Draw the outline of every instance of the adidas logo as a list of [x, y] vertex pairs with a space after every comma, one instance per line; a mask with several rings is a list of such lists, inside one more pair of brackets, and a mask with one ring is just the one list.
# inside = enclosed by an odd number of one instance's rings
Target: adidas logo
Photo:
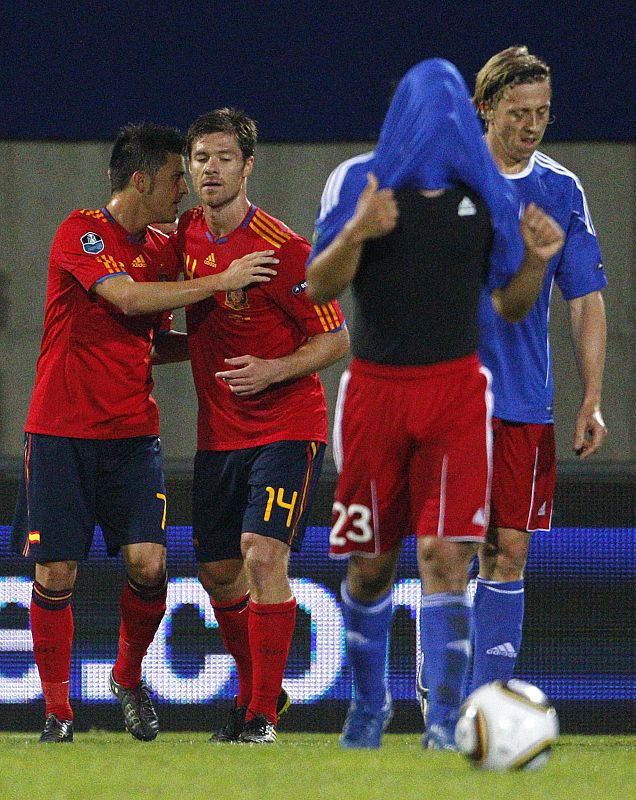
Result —
[[547, 501], [544, 501], [537, 513], [538, 516], [545, 516], [546, 512], [547, 505]]
[[479, 526], [485, 526], [487, 523], [484, 507], [480, 507], [475, 513], [472, 519], [472, 524]]
[[459, 204], [457, 212], [459, 217], [471, 216], [476, 214], [477, 210], [473, 202], [465, 195]]
[[212, 267], [216, 267], [215, 253], [210, 253], [206, 258], [204, 261], [204, 265], [205, 264]]
[[146, 268], [147, 264], [142, 254], [138, 255], [131, 263], [131, 267], [136, 268]]
[[513, 646], [510, 642], [506, 642], [506, 643], [498, 645], [494, 647], [487, 650], [486, 651], [487, 654], [497, 656], [501, 656], [511, 658], [517, 658], [517, 653]]

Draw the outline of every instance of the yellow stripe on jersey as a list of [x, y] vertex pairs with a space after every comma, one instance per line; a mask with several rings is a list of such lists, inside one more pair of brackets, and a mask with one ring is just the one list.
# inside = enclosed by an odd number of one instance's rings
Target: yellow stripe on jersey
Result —
[[89, 209], [80, 209], [79, 212], [80, 215], [101, 221], [107, 222], [106, 217], [101, 210], [97, 209], [93, 210]]
[[337, 314], [332, 304], [322, 306], [314, 305], [314, 309], [319, 318], [325, 332], [328, 332], [336, 329], [341, 325]]
[[261, 216], [257, 212], [249, 223], [249, 227], [257, 234], [276, 247], [280, 247], [291, 238], [291, 235], [284, 232], [272, 224]]
[[253, 221], [257, 222], [264, 228], [269, 230], [271, 234], [281, 238], [285, 241], [289, 240], [292, 234], [282, 228], [282, 227], [266, 217], [257, 209], [253, 217]]
[[336, 310], [332, 303], [330, 303], [322, 307], [326, 315], [332, 322], [332, 329], [339, 327], [340, 323]]
[[123, 262], [119, 262], [115, 260], [112, 256], [108, 255], [97, 255], [96, 260], [103, 264], [108, 270], [112, 274], [126, 272], [125, 266]]

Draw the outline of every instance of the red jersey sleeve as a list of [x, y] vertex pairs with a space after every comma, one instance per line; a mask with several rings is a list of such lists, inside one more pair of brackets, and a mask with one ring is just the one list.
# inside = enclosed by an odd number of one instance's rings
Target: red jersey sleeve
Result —
[[60, 226], [55, 237], [52, 248], [52, 256], [60, 268], [68, 272], [88, 291], [97, 282], [111, 275], [127, 273], [125, 264], [117, 258], [118, 249], [115, 237], [108, 229], [108, 222], [99, 218], [100, 212], [76, 212]]
[[335, 301], [322, 305], [315, 304], [306, 294], [306, 282], [305, 265], [311, 248], [307, 241], [299, 237], [292, 238], [284, 244], [276, 255], [281, 263], [276, 267], [278, 273], [272, 282], [272, 290], [277, 304], [293, 318], [308, 337], [339, 330], [344, 325], [344, 317], [338, 303]]

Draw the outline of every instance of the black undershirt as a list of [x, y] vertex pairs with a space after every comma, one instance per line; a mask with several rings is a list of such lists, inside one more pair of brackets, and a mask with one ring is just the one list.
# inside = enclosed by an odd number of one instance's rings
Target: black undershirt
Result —
[[416, 190], [407, 189], [395, 192], [400, 213], [397, 226], [389, 235], [366, 243], [363, 249], [359, 268], [352, 285], [354, 302], [352, 332], [352, 351], [354, 356], [377, 363], [393, 365], [426, 365], [464, 357], [478, 350], [478, 302], [487, 267], [492, 238], [492, 226], [487, 206], [473, 190], [461, 185], [433, 198], [425, 197]]

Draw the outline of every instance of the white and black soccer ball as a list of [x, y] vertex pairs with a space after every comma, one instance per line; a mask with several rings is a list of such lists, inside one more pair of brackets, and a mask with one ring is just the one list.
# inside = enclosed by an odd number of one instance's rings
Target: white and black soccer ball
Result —
[[480, 687], [467, 698], [462, 707], [455, 732], [456, 743], [460, 751], [476, 765], [485, 769], [502, 770], [537, 769], [548, 761], [552, 745], [558, 740], [559, 726], [557, 713], [544, 693], [538, 687], [520, 680], [512, 679], [506, 682], [496, 681]]

